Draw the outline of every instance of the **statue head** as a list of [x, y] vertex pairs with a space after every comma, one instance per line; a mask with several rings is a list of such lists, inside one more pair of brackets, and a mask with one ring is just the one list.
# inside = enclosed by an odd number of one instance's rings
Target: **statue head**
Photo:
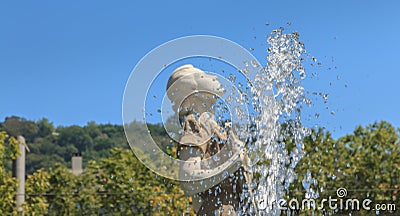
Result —
[[216, 76], [208, 74], [197, 68], [193, 67], [193, 65], [187, 64], [176, 69], [171, 75], [168, 81], [167, 88], [167, 93], [168, 97], [172, 102], [174, 111], [178, 113], [180, 118], [190, 114], [200, 114], [206, 112], [214, 113], [214, 105], [216, 104], [217, 98], [223, 96], [224, 90], [221, 85]]

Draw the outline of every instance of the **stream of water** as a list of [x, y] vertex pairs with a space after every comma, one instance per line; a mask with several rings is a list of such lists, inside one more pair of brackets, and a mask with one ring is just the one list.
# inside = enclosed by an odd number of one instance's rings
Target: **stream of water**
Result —
[[[299, 39], [299, 34], [296, 32], [285, 34], [282, 29], [272, 31], [267, 40], [269, 46], [268, 51], [267, 64], [263, 69], [258, 72], [254, 79], [252, 89], [253, 99], [253, 106], [257, 113], [252, 120], [255, 125], [255, 130], [246, 131], [254, 141], [249, 143], [248, 149], [252, 159], [254, 178], [252, 186], [254, 193], [254, 197], [257, 207], [254, 211], [259, 215], [281, 215], [280, 209], [277, 206], [277, 201], [282, 199], [289, 186], [297, 176], [294, 170], [297, 164], [305, 154], [302, 139], [310, 133], [310, 129], [302, 125], [301, 110], [312, 102], [306, 97], [305, 91], [302, 85], [302, 81], [306, 76], [306, 72], [302, 64], [306, 55], [306, 51], [303, 44]], [[289, 134], [293, 137], [296, 147], [289, 152], [284, 138], [285, 134]], [[313, 196], [313, 191], [307, 190], [308, 196]], [[312, 179], [306, 179], [306, 181], [312, 181]], [[272, 90], [273, 94], [268, 94]]]

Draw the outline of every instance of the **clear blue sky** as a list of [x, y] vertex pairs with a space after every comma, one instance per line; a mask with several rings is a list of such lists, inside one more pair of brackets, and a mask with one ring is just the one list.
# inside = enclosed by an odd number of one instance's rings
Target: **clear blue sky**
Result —
[[[309, 52], [323, 63], [319, 74], [319, 79], [305, 83], [306, 87], [323, 90], [330, 93], [329, 107], [337, 113], [333, 116], [322, 115], [319, 121], [338, 136], [351, 132], [357, 124], [364, 125], [379, 120], [386, 120], [400, 128], [399, 94], [400, 64], [400, 22], [400, 1], [320, 1], [172, 1], [111, 1], [87, 0], [85, 1], [1, 1], [0, 6], [0, 75], [1, 85], [0, 120], [7, 116], [16, 115], [35, 120], [45, 117], [57, 125], [83, 125], [92, 120], [101, 123], [122, 123], [121, 110], [122, 98], [125, 84], [135, 64], [150, 50], [163, 43], [178, 37], [196, 34], [208, 34], [223, 37], [236, 42], [247, 48], [254, 48], [253, 54], [263, 63], [266, 55], [265, 36], [273, 29], [283, 26], [299, 32]], [[318, 110], [323, 114], [322, 106]]]

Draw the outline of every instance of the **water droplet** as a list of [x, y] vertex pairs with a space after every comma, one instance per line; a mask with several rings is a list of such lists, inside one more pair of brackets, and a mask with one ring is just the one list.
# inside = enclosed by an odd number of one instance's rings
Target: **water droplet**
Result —
[[234, 74], [229, 74], [228, 80], [234, 83], [235, 81], [236, 83], [236, 76], [232, 75]]

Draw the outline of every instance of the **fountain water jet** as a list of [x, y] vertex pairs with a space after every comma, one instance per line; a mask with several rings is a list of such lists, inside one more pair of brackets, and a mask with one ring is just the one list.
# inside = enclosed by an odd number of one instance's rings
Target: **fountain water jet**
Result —
[[[258, 72], [253, 82], [252, 91], [254, 100], [253, 105], [257, 113], [252, 120], [254, 124], [255, 128], [250, 135], [254, 141], [248, 144], [249, 153], [252, 159], [253, 171], [256, 177], [252, 185], [254, 193], [254, 197], [258, 206], [256, 212], [260, 215], [280, 215], [282, 211], [278, 208], [277, 203], [284, 195], [290, 184], [297, 176], [294, 170], [297, 164], [305, 154], [302, 140], [306, 136], [310, 134], [310, 130], [302, 124], [301, 117], [302, 106], [312, 104], [306, 96], [300, 81], [306, 77], [305, 69], [302, 64], [304, 55], [306, 55], [306, 51], [303, 43], [299, 41], [299, 35], [296, 31], [290, 34], [284, 34], [282, 30], [274, 30], [268, 38], [268, 42], [269, 46], [266, 67]], [[284, 134], [289, 134], [293, 137], [296, 147], [290, 153], [287, 149]], [[268, 94], [272, 89], [275, 95]]]

